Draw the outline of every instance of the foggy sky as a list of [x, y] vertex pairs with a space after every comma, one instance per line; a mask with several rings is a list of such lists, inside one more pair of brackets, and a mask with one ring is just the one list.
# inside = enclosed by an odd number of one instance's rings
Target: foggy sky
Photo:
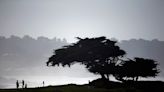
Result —
[[74, 37], [80, 36], [81, 37], [90, 37], [101, 36], [114, 37], [120, 40], [124, 40], [134, 38], [142, 38], [150, 40], [156, 38], [160, 40], [164, 40], [163, 32], [164, 26], [164, 0], [0, 0], [0, 35], [5, 36], [15, 35], [20, 36], [29, 35], [33, 37], [44, 36], [51, 38], [55, 37], [62, 38], [66, 38], [70, 43], [75, 41]]

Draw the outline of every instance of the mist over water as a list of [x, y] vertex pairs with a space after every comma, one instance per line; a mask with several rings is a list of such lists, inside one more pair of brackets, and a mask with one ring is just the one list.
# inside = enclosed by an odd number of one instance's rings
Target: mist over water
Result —
[[[19, 75], [15, 75], [13, 74], [9, 76], [6, 76], [5, 79], [13, 79], [13, 81], [11, 81], [4, 85], [0, 87], [3, 88], [15, 88], [16, 86], [16, 80], [19, 80], [21, 86], [22, 79], [26, 81], [24, 82], [28, 84], [28, 87], [42, 87], [43, 85], [43, 81], [45, 82], [45, 86], [53, 85], [57, 85], [72, 84], [87, 84], [89, 80], [93, 80], [101, 76], [96, 76], [88, 72], [83, 66], [79, 64], [76, 64], [71, 67], [72, 68], [67, 67], [63, 68], [64, 67], [55, 67], [51, 68], [47, 67], [36, 67], [32, 68], [27, 70], [29, 71], [23, 70], [24, 71], [19, 71]], [[27, 74], [28, 72], [30, 74]], [[24, 74], [25, 72], [26, 74]], [[33, 72], [34, 71], [36, 72]]]

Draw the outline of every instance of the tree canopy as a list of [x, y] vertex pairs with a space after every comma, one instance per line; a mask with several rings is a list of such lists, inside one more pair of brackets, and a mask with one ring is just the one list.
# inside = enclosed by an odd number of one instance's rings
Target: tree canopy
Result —
[[116, 75], [115, 75], [118, 80], [120, 80], [124, 81], [129, 78], [132, 78], [133, 82], [135, 80], [137, 81], [139, 77], [153, 77], [157, 76], [157, 75], [159, 72], [159, 70], [157, 66], [158, 65], [157, 61], [150, 59], [141, 58], [135, 57], [134, 60], [131, 59], [123, 61], [120, 67], [119, 65], [118, 68]]
[[69, 66], [77, 62], [79, 62], [87, 66], [85, 67], [91, 72], [96, 74], [100, 74], [104, 79], [106, 73], [106, 76], [113, 73], [114, 69], [115, 68], [111, 68], [112, 66], [114, 67], [117, 63], [118, 60], [126, 54], [124, 50], [120, 49], [120, 47], [116, 45], [116, 41], [112, 41], [108, 39], [105, 37], [100, 37], [96, 38], [89, 38], [81, 39], [83, 38], [78, 38], [79, 40], [78, 42], [71, 45], [65, 46], [63, 48], [55, 50], [54, 53], [49, 59], [47, 63], [49, 66], [49, 64], [53, 66], [57, 65], [61, 65], [63, 66], [67, 65]]

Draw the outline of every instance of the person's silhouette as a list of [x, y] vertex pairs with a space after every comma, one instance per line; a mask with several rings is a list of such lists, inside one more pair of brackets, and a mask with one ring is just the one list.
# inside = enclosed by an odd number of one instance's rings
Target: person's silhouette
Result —
[[16, 87], [18, 90], [19, 86], [19, 83], [17, 79], [16, 83]]
[[24, 88], [25, 83], [23, 79], [22, 82], [22, 88]]
[[44, 88], [44, 84], [45, 84], [43, 80], [43, 86]]
[[27, 84], [25, 84], [25, 88], [27, 88]]

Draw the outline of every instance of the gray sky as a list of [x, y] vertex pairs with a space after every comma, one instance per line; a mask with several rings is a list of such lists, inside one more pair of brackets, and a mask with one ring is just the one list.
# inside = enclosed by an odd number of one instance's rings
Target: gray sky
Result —
[[21, 36], [25, 35], [29, 35], [33, 37], [44, 36], [51, 38], [55, 36], [61, 38], [66, 38], [70, 42], [74, 42], [77, 36], [83, 37], [106, 36], [109, 38], [114, 37], [120, 40], [135, 38], [142, 38], [151, 40], [152, 39], [157, 38], [160, 40], [164, 40], [164, 0], [0, 0], [0, 35], [7, 36], [14, 35]]

